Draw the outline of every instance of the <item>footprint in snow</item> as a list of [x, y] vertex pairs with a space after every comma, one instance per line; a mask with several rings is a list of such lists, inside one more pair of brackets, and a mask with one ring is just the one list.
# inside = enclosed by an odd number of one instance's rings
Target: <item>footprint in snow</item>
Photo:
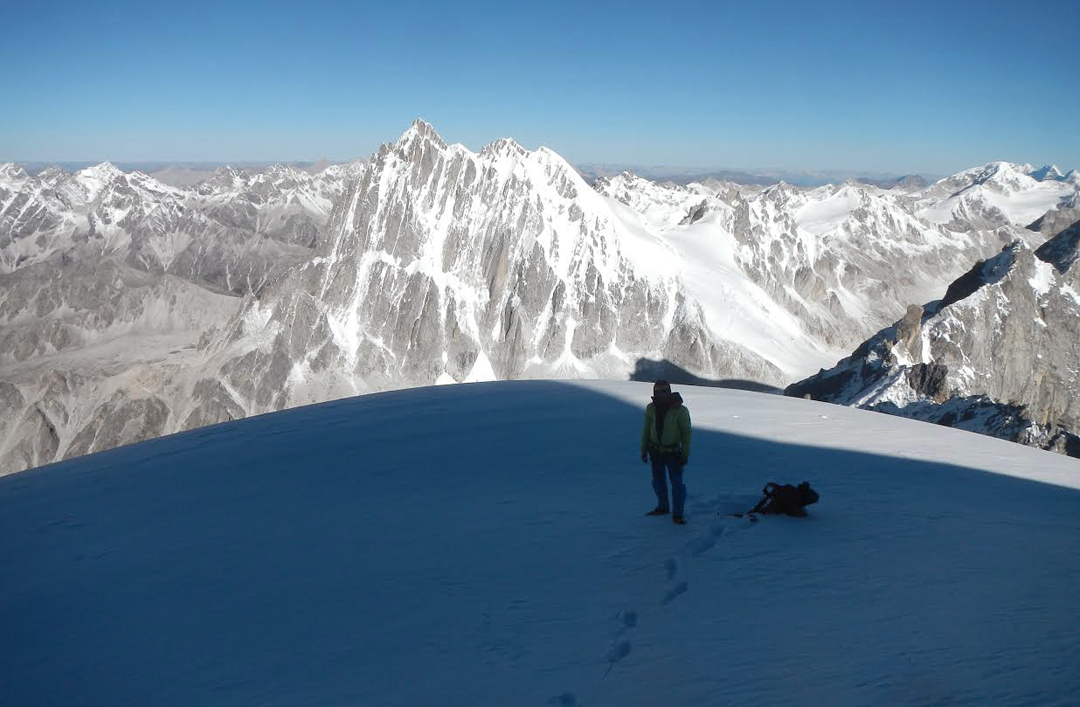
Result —
[[716, 546], [719, 539], [726, 534], [727, 530], [724, 524], [716, 523], [711, 526], [708, 534], [699, 537], [690, 543], [690, 548], [693, 555], [698, 556], [707, 552]]
[[675, 599], [688, 591], [688, 583], [684, 581], [678, 583], [665, 594], [662, 604], [666, 605], [670, 603]]
[[664, 566], [666, 571], [667, 580], [672, 580], [677, 572], [677, 565], [676, 560], [672, 558], [668, 558], [665, 562]]
[[[717, 545], [716, 538], [710, 535], [695, 539], [691, 544], [691, 551], [694, 556], [698, 556], [704, 554]], [[667, 579], [673, 579], [670, 575]]]
[[570, 692], [564, 692], [559, 695], [552, 697], [547, 700], [547, 704], [556, 706], [557, 707], [577, 707], [579, 704], [575, 695]]
[[633, 628], [637, 625], [638, 617], [637, 612], [632, 610], [621, 612], [621, 619], [624, 630], [627, 629]]
[[620, 640], [612, 643], [609, 648], [605, 656], [609, 664], [609, 672], [613, 665], [630, 654], [631, 650], [631, 644], [629, 640]]

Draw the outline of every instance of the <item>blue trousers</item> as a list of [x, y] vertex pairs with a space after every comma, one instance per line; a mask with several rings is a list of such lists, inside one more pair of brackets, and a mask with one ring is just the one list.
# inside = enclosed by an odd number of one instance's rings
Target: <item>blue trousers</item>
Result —
[[[653, 487], [658, 499], [658, 506], [662, 508], [670, 508], [674, 515], [683, 515], [686, 496], [686, 488], [683, 482], [683, 467], [680, 456], [676, 454], [664, 454], [653, 452], [650, 456], [652, 467]], [[670, 477], [672, 505], [668, 504], [668, 486], [667, 477]]]

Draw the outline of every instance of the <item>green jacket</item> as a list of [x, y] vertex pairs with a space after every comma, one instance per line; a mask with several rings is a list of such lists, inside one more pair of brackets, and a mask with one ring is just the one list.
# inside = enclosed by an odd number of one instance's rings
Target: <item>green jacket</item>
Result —
[[685, 461], [689, 458], [691, 438], [691, 421], [689, 411], [682, 403], [681, 398], [676, 394], [676, 402], [668, 411], [665, 416], [662, 436], [658, 435], [656, 427], [656, 411], [654, 403], [649, 403], [645, 411], [643, 428], [641, 440], [641, 449], [643, 453], [657, 448], [674, 451], [681, 448], [681, 456]]

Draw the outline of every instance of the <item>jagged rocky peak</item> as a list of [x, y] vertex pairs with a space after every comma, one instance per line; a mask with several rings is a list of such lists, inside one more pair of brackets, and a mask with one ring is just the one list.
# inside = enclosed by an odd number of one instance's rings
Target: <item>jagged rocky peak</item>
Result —
[[786, 393], [926, 420], [1072, 454], [1080, 454], [1080, 396], [1076, 396], [1080, 374], [1080, 277], [1069, 270], [1076, 258], [1077, 232], [1065, 231], [1035, 253], [1020, 238], [1006, 245], [998, 255], [978, 263], [950, 285], [944, 297], [923, 307], [910, 306], [906, 317], [867, 340], [835, 367], [788, 387]]
[[196, 184], [195, 189], [201, 193], [209, 194], [219, 190], [232, 191], [238, 189], [242, 183], [244, 178], [244, 173], [236, 169], [230, 165], [224, 165], [213, 170], [207, 177]]
[[618, 174], [610, 176], [601, 176], [596, 179], [593, 184], [593, 189], [599, 193], [614, 197], [620, 191], [631, 187], [640, 180], [631, 170], [625, 170]]
[[520, 158], [532, 153], [508, 136], [494, 140], [479, 151], [482, 156], [501, 157], [509, 157]]
[[[804, 190], [781, 179], [774, 184], [763, 189], [761, 193], [762, 197], [769, 199], [779, 204], [783, 204], [802, 193]], [[840, 187], [835, 187], [828, 185], [824, 187], [831, 190]]]
[[415, 148], [429, 142], [441, 150], [448, 146], [433, 126], [420, 118], [416, 118], [411, 125], [400, 137], [394, 145], [399, 151], [407, 154]]

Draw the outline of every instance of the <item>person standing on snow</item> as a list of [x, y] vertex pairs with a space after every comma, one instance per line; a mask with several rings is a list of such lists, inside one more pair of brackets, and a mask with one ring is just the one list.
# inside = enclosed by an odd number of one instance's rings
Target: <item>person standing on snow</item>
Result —
[[[673, 513], [673, 521], [677, 524], [685, 524], [684, 509], [686, 490], [683, 480], [684, 469], [689, 459], [691, 436], [691, 419], [680, 395], [671, 392], [670, 383], [661, 380], [654, 384], [652, 402], [646, 406], [641, 442], [641, 460], [646, 463], [651, 459], [654, 490], [658, 500], [657, 506], [646, 515], [657, 516], [667, 514], [670, 508]], [[671, 506], [668, 502], [668, 476], [671, 484]]]

